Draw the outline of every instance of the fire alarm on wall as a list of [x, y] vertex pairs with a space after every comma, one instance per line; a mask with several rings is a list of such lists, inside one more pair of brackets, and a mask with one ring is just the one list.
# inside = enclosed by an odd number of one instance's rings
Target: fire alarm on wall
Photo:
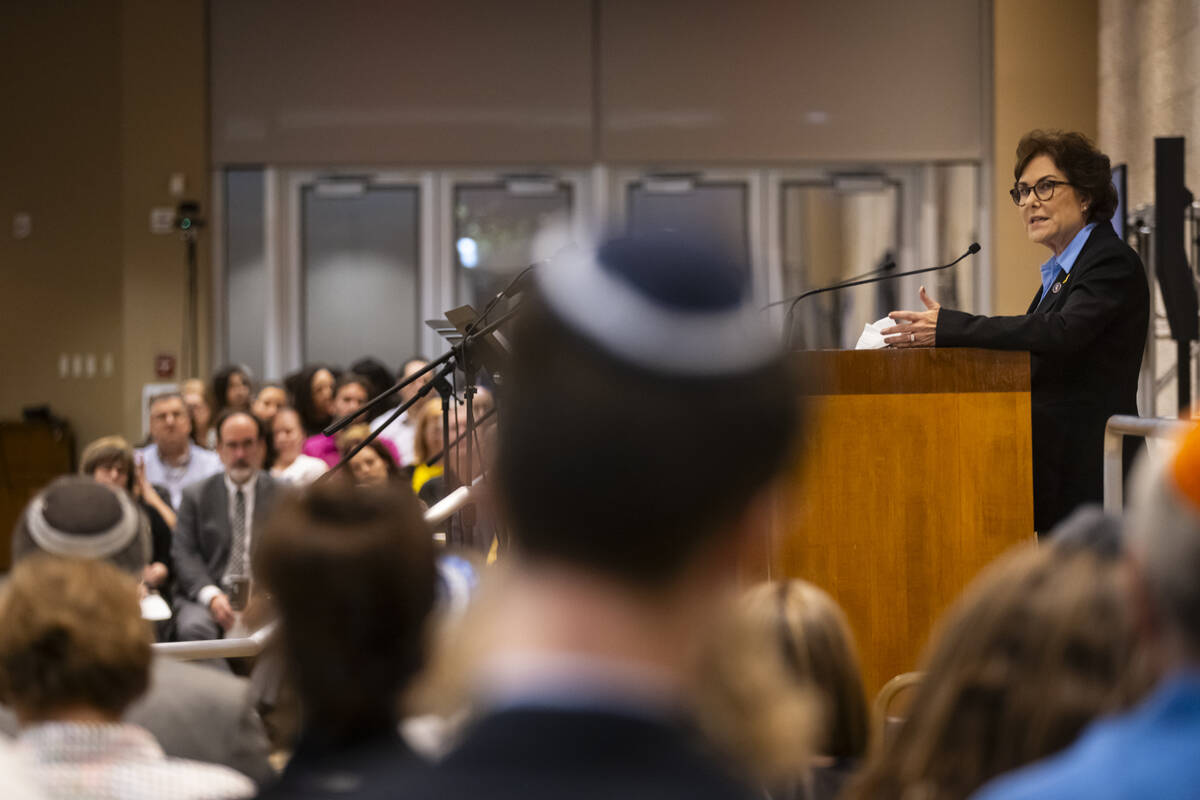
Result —
[[171, 354], [157, 354], [154, 360], [154, 367], [155, 373], [158, 378], [170, 378], [174, 376], [176, 367], [176, 357]]

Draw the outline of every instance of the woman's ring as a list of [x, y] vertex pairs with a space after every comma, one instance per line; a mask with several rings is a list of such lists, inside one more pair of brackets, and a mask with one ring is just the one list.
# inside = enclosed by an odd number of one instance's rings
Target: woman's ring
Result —
[[915, 341], [915, 334], [911, 333], [910, 334], [910, 343], [916, 342]]

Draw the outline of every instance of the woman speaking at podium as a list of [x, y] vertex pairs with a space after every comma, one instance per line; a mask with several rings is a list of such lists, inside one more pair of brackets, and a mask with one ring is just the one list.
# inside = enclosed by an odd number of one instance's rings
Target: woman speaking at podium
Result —
[[[1046, 533], [1080, 503], [1102, 501], [1103, 441], [1106, 420], [1113, 414], [1135, 414], [1139, 371], [1148, 329], [1149, 293], [1144, 269], [1137, 254], [1117, 236], [1110, 222], [1118, 202], [1109, 160], [1084, 134], [1033, 130], [1018, 143], [1011, 198], [1018, 209], [1030, 240], [1046, 246], [1053, 254], [1040, 268], [1040, 285], [1025, 315], [987, 317], [942, 308], [921, 289], [920, 297], [927, 311], [896, 311], [889, 315], [900, 324], [882, 331], [891, 347], [969, 347], [1029, 351], [1031, 355], [1031, 389], [1034, 504], [1034, 527], [1040, 533]], [[1126, 439], [1127, 457], [1137, 448], [1137, 440]]]

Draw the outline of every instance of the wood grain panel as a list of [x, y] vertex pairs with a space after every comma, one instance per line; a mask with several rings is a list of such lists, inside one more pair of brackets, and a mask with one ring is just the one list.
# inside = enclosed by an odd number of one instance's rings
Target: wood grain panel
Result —
[[[979, 570], [1015, 543], [1033, 538], [1030, 414], [1028, 389], [983, 391], [983, 376], [993, 375], [997, 387], [1028, 386], [1028, 355], [947, 350], [922, 352], [803, 354], [800, 366], [819, 384], [819, 375], [832, 376], [849, 393], [824, 393], [824, 385], [815, 385], [802, 400], [816, 420], [803, 463], [796, 468], [793, 493], [781, 509], [778, 544], [772, 575], [803, 577], [829, 591], [845, 609], [858, 639], [868, 691], [875, 692], [894, 674], [914, 669], [933, 623]], [[869, 393], [855, 390], [869, 383], [883, 389], [891, 379], [906, 391]], [[927, 383], [966, 386], [964, 391], [925, 391]], [[898, 364], [908, 363], [910, 372], [898, 372]]]

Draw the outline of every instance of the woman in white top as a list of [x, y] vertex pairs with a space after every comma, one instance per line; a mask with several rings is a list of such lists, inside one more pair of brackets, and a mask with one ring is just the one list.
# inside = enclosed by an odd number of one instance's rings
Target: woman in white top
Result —
[[292, 485], [299, 487], [308, 485], [327, 470], [325, 462], [321, 459], [306, 455], [302, 451], [306, 437], [300, 417], [295, 408], [283, 407], [276, 412], [271, 424], [271, 428], [276, 457], [270, 471], [271, 475]]
[[17, 754], [42, 793], [52, 800], [160, 800], [211, 800], [252, 797], [257, 789], [248, 778], [224, 766], [168, 757], [147, 729], [122, 721], [123, 711], [149, 687], [152, 632], [141, 616], [137, 581], [106, 562], [36, 556], [22, 560], [13, 570], [0, 595], [0, 684], [22, 727], [17, 739]]

